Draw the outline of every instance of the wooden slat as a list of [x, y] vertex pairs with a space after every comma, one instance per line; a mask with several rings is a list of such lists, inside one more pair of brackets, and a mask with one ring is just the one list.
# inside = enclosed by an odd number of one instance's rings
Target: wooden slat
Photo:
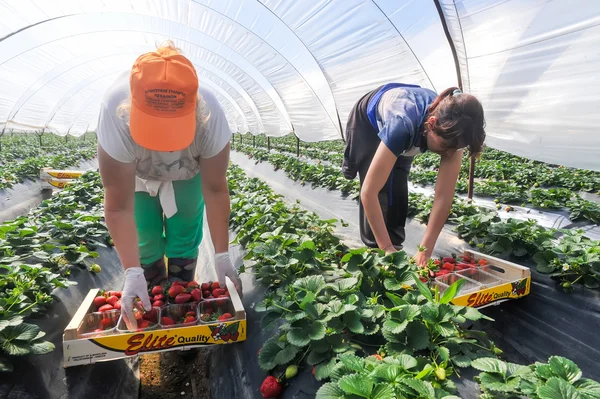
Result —
[[230, 297], [236, 313], [236, 319], [245, 319], [246, 315], [241, 299], [232, 281], [226, 276], [226, 282], [227, 288], [230, 294]]
[[97, 295], [100, 289], [91, 289], [88, 293], [72, 319], [64, 330], [63, 341], [74, 340], [78, 339], [78, 331], [85, 316], [89, 311], [93, 304], [93, 300]]

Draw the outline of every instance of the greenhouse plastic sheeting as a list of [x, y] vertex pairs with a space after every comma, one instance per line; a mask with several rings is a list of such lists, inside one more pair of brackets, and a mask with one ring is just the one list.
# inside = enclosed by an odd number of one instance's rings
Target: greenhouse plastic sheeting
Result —
[[[225, 110], [230, 126], [236, 131], [282, 136], [293, 130], [305, 142], [342, 138], [349, 112], [360, 96], [384, 83], [395, 81], [417, 84], [440, 92], [459, 83], [481, 100], [486, 110], [488, 145], [533, 159], [600, 171], [597, 152], [600, 147], [600, 136], [593, 133], [599, 122], [600, 81], [596, 72], [600, 66], [600, 53], [591, 50], [600, 46], [600, 3], [586, 0], [522, 1], [490, 0], [305, 0], [291, 1], [269, 0], [106, 0], [101, 2], [94, 0], [1, 0], [0, 11], [0, 129], [39, 129], [77, 135], [96, 127], [101, 97], [119, 72], [130, 69], [136, 57], [170, 38], [197, 67], [201, 84], [214, 91]], [[451, 50], [456, 48], [456, 63]]]
[[[579, 287], [573, 293], [564, 293], [556, 283], [547, 276], [536, 272], [533, 264], [527, 264], [532, 270], [532, 292], [527, 297], [502, 303], [484, 309], [484, 313], [494, 318], [496, 322], [484, 322], [476, 324], [475, 328], [484, 329], [504, 352], [507, 360], [523, 364], [546, 360], [553, 355], [565, 356], [578, 364], [587, 378], [600, 379], [600, 349], [597, 344], [596, 333], [600, 327], [600, 293]], [[257, 177], [265, 181], [279, 194], [292, 204], [298, 200], [303, 207], [318, 214], [323, 219], [335, 218], [344, 220], [349, 226], [335, 231], [347, 245], [361, 247], [358, 230], [358, 213], [355, 200], [344, 198], [337, 192], [303, 186], [287, 178], [282, 170], [276, 171], [267, 163], [257, 164], [242, 154], [232, 153], [232, 162], [242, 167], [250, 177]], [[459, 252], [468, 246], [445, 226], [436, 245], [435, 255], [446, 255]], [[405, 250], [413, 255], [426, 227], [413, 220], [407, 220]], [[462, 398], [478, 398], [479, 394], [473, 382], [466, 377], [457, 384]], [[252, 293], [253, 285], [245, 283], [244, 306], [253, 306], [263, 298], [259, 295]], [[251, 334], [247, 345], [255, 345], [247, 350], [248, 361], [256, 362], [255, 354], [261, 344], [251, 344], [255, 338]], [[302, 389], [313, 386], [308, 383]], [[267, 339], [261, 334], [259, 340]], [[248, 381], [255, 381], [254, 376]]]
[[82, 398], [107, 399], [137, 399], [139, 395], [139, 371], [137, 358], [103, 362], [90, 365], [67, 368], [63, 367], [63, 349], [62, 342], [64, 329], [72, 318], [90, 289], [97, 288], [108, 288], [121, 289], [123, 282], [123, 269], [114, 250], [98, 247], [99, 257], [95, 260], [103, 270], [98, 274], [93, 274], [84, 269], [74, 267], [70, 279], [78, 284], [67, 289], [57, 289], [54, 294], [58, 301], [50, 305], [50, 311], [37, 318], [31, 318], [26, 321], [39, 325], [42, 331], [46, 332], [44, 339], [53, 342], [56, 348], [50, 354], [38, 356], [11, 357], [15, 369], [13, 373], [0, 374], [0, 397], [10, 399]]

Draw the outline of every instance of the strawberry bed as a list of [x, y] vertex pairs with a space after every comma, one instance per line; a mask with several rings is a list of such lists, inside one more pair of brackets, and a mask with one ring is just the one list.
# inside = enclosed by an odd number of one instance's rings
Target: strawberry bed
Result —
[[[551, 357], [548, 364], [537, 363], [529, 366], [512, 365], [496, 358], [502, 352], [483, 332], [467, 328], [469, 321], [486, 318], [475, 309], [456, 306], [449, 304], [462, 283], [456, 282], [442, 294], [427, 287], [418, 277], [417, 268], [402, 251], [386, 257], [380, 251], [363, 249], [349, 250], [333, 234], [333, 221], [324, 221], [297, 206], [288, 206], [259, 179], [246, 179], [241, 169], [232, 167], [229, 179], [232, 196], [232, 227], [238, 232], [237, 241], [245, 246], [249, 263], [248, 269], [267, 290], [266, 297], [255, 309], [264, 312], [262, 328], [274, 332], [259, 351], [258, 365], [270, 374], [261, 387], [262, 397], [277, 397], [286, 384], [292, 384], [296, 368], [312, 369], [316, 380], [327, 381], [317, 393], [317, 398], [363, 397], [452, 398], [456, 391], [452, 377], [468, 367], [481, 371], [478, 377], [484, 398], [505, 398], [523, 396], [546, 398], [567, 391], [591, 398], [600, 385], [590, 380], [581, 379], [581, 373], [575, 364], [563, 357]], [[572, 372], [575, 378], [563, 378]]]

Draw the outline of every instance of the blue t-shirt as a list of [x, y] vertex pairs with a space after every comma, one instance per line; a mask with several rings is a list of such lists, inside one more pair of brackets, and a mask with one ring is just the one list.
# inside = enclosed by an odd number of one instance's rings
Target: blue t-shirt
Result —
[[421, 151], [423, 136], [419, 133], [428, 109], [438, 95], [434, 91], [415, 85], [396, 83], [392, 83], [384, 86], [372, 97], [367, 106], [367, 115], [374, 128], [379, 131], [378, 136], [396, 156], [413, 156]]

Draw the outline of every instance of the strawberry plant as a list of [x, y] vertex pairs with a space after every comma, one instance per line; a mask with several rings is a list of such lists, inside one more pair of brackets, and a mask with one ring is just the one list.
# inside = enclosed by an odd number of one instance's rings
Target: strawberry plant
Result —
[[519, 257], [532, 256], [540, 250], [545, 242], [554, 237], [554, 230], [541, 227], [533, 220], [523, 221], [509, 218], [506, 222], [492, 223], [483, 239], [479, 241], [478, 247], [488, 253], [494, 254]]
[[582, 230], [558, 230], [564, 235], [557, 240], [549, 239], [543, 243], [543, 248], [535, 254], [533, 258], [537, 265], [536, 270], [542, 273], [548, 274], [554, 279], [560, 282], [565, 291], [570, 291], [575, 284], [579, 283], [589, 288], [596, 289], [600, 288], [600, 241], [588, 239]]
[[532, 190], [531, 189], [529, 201], [536, 207], [550, 209], [559, 209], [563, 208], [573, 195], [570, 189], [560, 188], [543, 189], [537, 188]]
[[566, 205], [570, 212], [569, 219], [574, 221], [583, 220], [588, 220], [595, 224], [600, 224], [600, 203], [586, 200], [577, 195], [575, 198], [567, 202]]
[[593, 399], [597, 398], [600, 391], [600, 384], [592, 380], [582, 378], [582, 373], [575, 363], [564, 357], [552, 356], [547, 363], [536, 362], [535, 364], [527, 366], [504, 362], [494, 358], [483, 358], [475, 360], [472, 364], [474, 368], [482, 372], [476, 377], [483, 393], [479, 398], [486, 399], [508, 399], [524, 397], [535, 399], [570, 398]]

